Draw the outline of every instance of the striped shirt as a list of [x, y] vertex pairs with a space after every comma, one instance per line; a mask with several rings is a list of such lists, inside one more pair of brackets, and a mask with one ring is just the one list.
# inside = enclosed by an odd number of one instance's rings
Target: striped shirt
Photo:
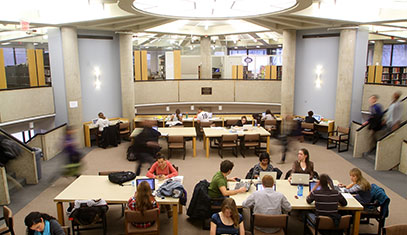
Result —
[[338, 205], [339, 203], [342, 207], [347, 205], [347, 201], [346, 200], [342, 195], [342, 194], [335, 190], [330, 190], [323, 189], [319, 190], [314, 190], [306, 199], [309, 204], [315, 201], [316, 213], [316, 215], [327, 216], [333, 215], [338, 213]]

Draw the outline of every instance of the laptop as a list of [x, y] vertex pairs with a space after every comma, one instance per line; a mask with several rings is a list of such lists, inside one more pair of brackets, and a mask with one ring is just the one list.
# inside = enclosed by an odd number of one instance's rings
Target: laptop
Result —
[[[309, 183], [309, 191], [311, 192], [312, 189], [316, 186], [318, 182], [312, 181], [310, 182]], [[317, 186], [319, 187], [314, 190], [320, 190], [321, 188], [321, 186]]]
[[158, 130], [158, 126], [153, 126], [152, 129], [156, 130], [157, 132]]
[[262, 180], [265, 175], [271, 175], [273, 178], [275, 182], [277, 179], [277, 172], [273, 171], [269, 172], [271, 171], [261, 171], [259, 174], [260, 181]]
[[155, 189], [155, 179], [149, 178], [144, 178], [142, 179], [136, 179], [136, 188], [141, 182], [145, 181], [149, 183], [147, 184], [149, 184], [152, 191], [156, 190]]
[[246, 188], [246, 192], [248, 192], [250, 189], [250, 187], [252, 183], [251, 181], [239, 181], [241, 182], [237, 182], [234, 189], [236, 190], [241, 188], [244, 187]]
[[213, 113], [208, 113], [208, 118], [211, 119], [213, 115]]
[[321, 115], [313, 115], [313, 119], [314, 117], [319, 123], [321, 120]]
[[[260, 183], [261, 184], [256, 184], [256, 191], [260, 191], [264, 189], [264, 186]], [[273, 187], [274, 191], [276, 191], [276, 184], [274, 184]]]
[[97, 119], [92, 119], [92, 123], [95, 124], [97, 123], [98, 119], [96, 118]]
[[309, 174], [305, 174], [293, 173], [291, 176], [291, 185], [309, 185]]

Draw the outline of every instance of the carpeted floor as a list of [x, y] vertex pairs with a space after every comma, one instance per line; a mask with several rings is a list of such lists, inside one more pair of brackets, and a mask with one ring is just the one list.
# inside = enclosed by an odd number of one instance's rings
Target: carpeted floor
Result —
[[[313, 145], [308, 143], [292, 143], [288, 157], [285, 164], [275, 164], [281, 159], [280, 147], [276, 141], [271, 141], [272, 164], [281, 169], [284, 173], [291, 168], [292, 162], [297, 158], [296, 153], [299, 148], [307, 148], [310, 152], [310, 158], [314, 163], [315, 169], [319, 174], [326, 173], [336, 180], [345, 183], [350, 183], [348, 171], [356, 166], [333, 151], [329, 150], [322, 144]], [[187, 155], [186, 160], [182, 160], [182, 154], [174, 154], [170, 161], [179, 167], [179, 173], [184, 176], [184, 186], [188, 193], [188, 201], [192, 195], [195, 184], [202, 179], [210, 180], [213, 174], [219, 170], [219, 165], [222, 160], [217, 154], [217, 149], [211, 149], [210, 157], [206, 159], [202, 143], [197, 141], [197, 156], [192, 158], [192, 143], [187, 141]], [[24, 234], [25, 228], [23, 221], [25, 216], [32, 211], [40, 211], [56, 216], [56, 208], [53, 198], [57, 195], [75, 179], [60, 177], [38, 195], [25, 194], [26, 199], [30, 202], [20, 209], [15, 209], [15, 228], [16, 234]], [[129, 143], [125, 142], [115, 148], [102, 149], [97, 147], [90, 151], [83, 160], [84, 165], [83, 174], [96, 174], [100, 171], [117, 170], [135, 170], [136, 163], [126, 161], [125, 154]], [[405, 223], [403, 211], [407, 210], [406, 199], [381, 183], [382, 179], [376, 179], [365, 172], [365, 176], [369, 182], [378, 184], [384, 188], [391, 199], [390, 210], [390, 215], [386, 223], [387, 225]], [[228, 159], [236, 163], [231, 175], [244, 178], [249, 169], [258, 162], [258, 158], [252, 153], [248, 153], [246, 158], [239, 157], [235, 158], [231, 152], [226, 152], [224, 159]], [[124, 223], [120, 211], [120, 206], [110, 206], [108, 213], [108, 234], [124, 234]], [[192, 223], [187, 220], [186, 207], [179, 219], [179, 234], [209, 234], [208, 230], [201, 230], [201, 223]], [[288, 234], [302, 234], [303, 226], [295, 212], [291, 214], [289, 221]], [[172, 220], [167, 218], [165, 213], [160, 216], [160, 235], [172, 234]], [[375, 221], [373, 225], [361, 225], [360, 233], [375, 232], [377, 228]], [[82, 232], [84, 234], [101, 234], [100, 230]], [[162, 141], [163, 152], [166, 156], [166, 143]], [[12, 196], [12, 209], [15, 200], [19, 200]], [[147, 167], [146, 165], [141, 173], [146, 174]]]

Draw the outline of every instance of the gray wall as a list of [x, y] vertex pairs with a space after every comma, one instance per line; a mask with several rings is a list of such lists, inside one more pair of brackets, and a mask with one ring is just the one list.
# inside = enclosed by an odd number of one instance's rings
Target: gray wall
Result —
[[[81, 82], [83, 111], [83, 121], [89, 121], [97, 117], [98, 112], [102, 112], [108, 117], [120, 117], [122, 113], [121, 108], [120, 66], [119, 43], [118, 36], [113, 33], [108, 32], [78, 31], [78, 35], [90, 35], [113, 36], [113, 40], [107, 39], [90, 39], [84, 38], [78, 39], [79, 57]], [[100, 74], [101, 87], [99, 90], [95, 89], [95, 74], [94, 76], [95, 67], [99, 67], [101, 75]]]
[[67, 105], [65, 89], [65, 85], [64, 68], [63, 61], [62, 40], [61, 33], [59, 28], [52, 28], [48, 30], [48, 43], [49, 53], [51, 72], [52, 86], [54, 95], [55, 113], [55, 127], [68, 122], [67, 109]]
[[[302, 39], [303, 35], [323, 34], [332, 33], [334, 32], [320, 31], [297, 31], [296, 58], [296, 67], [294, 109], [294, 113], [298, 115], [306, 115], [309, 110], [313, 110], [315, 114], [321, 115], [325, 118], [334, 119], [335, 113], [336, 87], [337, 81], [338, 52], [339, 44], [339, 37], [313, 38]], [[322, 65], [323, 69], [321, 77], [322, 83], [320, 88], [316, 88], [315, 81], [317, 77], [316, 70], [317, 65]]]
[[363, 99], [362, 100], [363, 93], [363, 89], [365, 77], [366, 66], [368, 43], [368, 31], [364, 29], [359, 29], [357, 33], [355, 53], [354, 68], [354, 74], [352, 96], [351, 111], [351, 115], [350, 120], [353, 121], [362, 122], [362, 116], [361, 112]]

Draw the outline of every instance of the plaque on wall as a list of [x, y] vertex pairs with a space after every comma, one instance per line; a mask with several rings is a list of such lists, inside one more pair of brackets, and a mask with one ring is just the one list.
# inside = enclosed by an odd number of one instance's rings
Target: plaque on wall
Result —
[[212, 95], [212, 87], [202, 87], [201, 90], [201, 95]]

